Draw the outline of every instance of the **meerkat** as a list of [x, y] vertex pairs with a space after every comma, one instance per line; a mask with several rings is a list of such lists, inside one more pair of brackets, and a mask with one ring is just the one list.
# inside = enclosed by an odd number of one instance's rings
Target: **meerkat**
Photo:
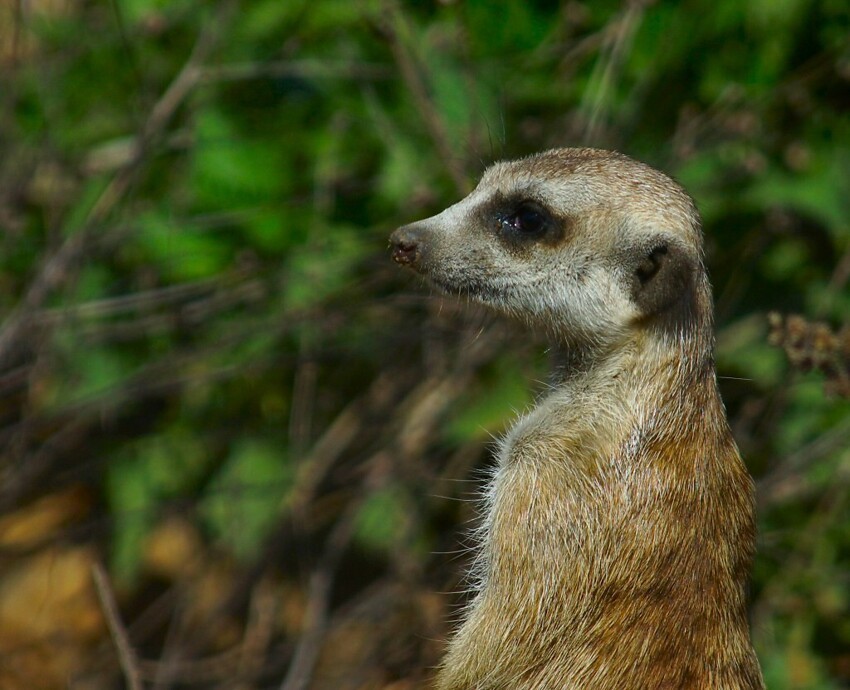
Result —
[[479, 301], [546, 331], [560, 354], [553, 385], [532, 410], [517, 421], [500, 443], [497, 466], [487, 486], [474, 576], [475, 592], [448, 647], [435, 683], [438, 690], [683, 689], [739, 690], [765, 687], [748, 628], [746, 593], [755, 540], [753, 484], [731, 434], [717, 387], [713, 355], [713, 304], [704, 259], [700, 217], [690, 196], [667, 175], [621, 154], [593, 149], [558, 149], [489, 167], [471, 195], [435, 216], [400, 228], [390, 237], [395, 261], [416, 270], [443, 291]]

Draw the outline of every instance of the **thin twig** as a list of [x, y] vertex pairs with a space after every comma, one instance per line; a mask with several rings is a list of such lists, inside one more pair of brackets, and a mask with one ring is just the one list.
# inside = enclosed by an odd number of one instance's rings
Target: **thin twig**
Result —
[[270, 580], [264, 579], [256, 585], [252, 594], [250, 605], [250, 616], [246, 626], [241, 648], [241, 656], [238, 663], [237, 676], [240, 682], [237, 688], [248, 688], [247, 681], [257, 676], [261, 672], [265, 655], [274, 632], [277, 611], [278, 595]]
[[148, 290], [142, 290], [118, 296], [93, 300], [66, 307], [45, 309], [35, 316], [40, 322], [48, 323], [85, 318], [95, 319], [110, 317], [136, 311], [140, 312], [178, 304], [195, 297], [207, 294], [220, 287], [222, 282], [220, 276], [217, 276], [183, 284], [171, 285]]
[[132, 647], [125, 627], [120, 617], [118, 607], [106, 573], [102, 565], [96, 562], [92, 566], [92, 573], [99, 600], [119, 656], [119, 661], [129, 690], [143, 690], [139, 668], [138, 658]]
[[331, 592], [337, 569], [343, 553], [354, 535], [357, 522], [355, 518], [366, 496], [365, 492], [348, 506], [347, 510], [340, 516], [326, 542], [321, 560], [313, 570], [310, 577], [308, 587], [308, 604], [303, 626], [303, 631], [293, 654], [291, 663], [284, 679], [280, 686], [280, 690], [303, 690], [309, 685], [322, 645], [328, 625]]
[[458, 157], [450, 139], [446, 124], [434, 103], [418, 67], [415, 62], [408, 43], [402, 34], [407, 34], [403, 13], [393, 0], [385, 2], [386, 14], [389, 18], [380, 28], [388, 38], [399, 69], [421, 115], [425, 125], [459, 193], [465, 195], [469, 192], [469, 185], [462, 161]]
[[619, 68], [625, 53], [633, 38], [642, 17], [643, 9], [640, 2], [635, 2], [629, 4], [623, 15], [614, 24], [611, 48], [606, 55], [601, 55], [593, 71], [590, 82], [590, 86], [595, 86], [595, 91], [589, 87], [585, 93], [583, 107], [589, 114], [583, 139], [586, 144], [595, 144], [598, 138], [601, 126], [601, 117], [606, 98], [615, 78], [615, 70]]
[[329, 61], [308, 59], [295, 60], [272, 61], [253, 63], [232, 63], [204, 69], [202, 79], [203, 83], [212, 82], [247, 80], [262, 78], [276, 78], [293, 77], [307, 79], [335, 79], [372, 81], [390, 79], [393, 75], [392, 69], [386, 65], [378, 63]]
[[758, 506], [760, 511], [795, 500], [812, 488], [806, 477], [807, 470], [837, 450], [846, 447], [850, 438], [850, 420], [846, 420], [817, 436], [810, 442], [784, 457], [771, 472], [760, 479], [757, 483]]
[[[65, 422], [40, 444], [39, 449], [28, 454], [24, 462], [5, 467], [0, 472], [0, 514], [3, 514], [19, 506], [24, 498], [44, 488], [39, 482], [55, 463], [62, 451], [82, 439], [88, 429], [88, 419], [72, 418]], [[9, 455], [18, 456], [17, 449]]]

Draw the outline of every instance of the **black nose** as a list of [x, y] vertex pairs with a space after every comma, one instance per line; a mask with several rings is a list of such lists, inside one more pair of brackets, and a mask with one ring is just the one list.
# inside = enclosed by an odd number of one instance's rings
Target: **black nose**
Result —
[[392, 257], [398, 264], [414, 266], [418, 263], [421, 257], [420, 243], [421, 235], [414, 223], [400, 228], [393, 232], [390, 238], [390, 242], [392, 246]]

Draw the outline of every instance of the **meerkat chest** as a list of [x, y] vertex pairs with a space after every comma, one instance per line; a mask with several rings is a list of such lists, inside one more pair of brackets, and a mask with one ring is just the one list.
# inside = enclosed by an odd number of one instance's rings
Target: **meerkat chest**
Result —
[[[528, 576], [559, 579], [561, 575], [552, 571], [551, 552], [561, 552], [566, 558], [558, 559], [558, 567], [570, 568], [568, 554], [578, 555], [589, 547], [595, 527], [601, 522], [598, 512], [603, 506], [599, 499], [613, 458], [621, 444], [619, 426], [609, 419], [602, 419], [599, 410], [586, 407], [582, 399], [562, 394], [551, 396], [518, 421], [505, 438], [500, 456], [500, 463], [489, 492], [488, 521], [489, 531], [487, 542], [494, 571], [524, 573], [527, 580]], [[549, 569], [549, 573], [537, 572], [541, 567]]]
[[566, 389], [556, 391], [545, 398], [531, 411], [516, 422], [504, 439], [499, 457], [501, 468], [515, 468], [518, 472], [525, 468], [532, 472], [553, 471], [561, 475], [564, 481], [573, 475], [576, 480], [593, 477], [629, 435], [628, 420], [630, 416], [617, 405], [604, 400], [600, 392], [592, 390], [575, 391]]

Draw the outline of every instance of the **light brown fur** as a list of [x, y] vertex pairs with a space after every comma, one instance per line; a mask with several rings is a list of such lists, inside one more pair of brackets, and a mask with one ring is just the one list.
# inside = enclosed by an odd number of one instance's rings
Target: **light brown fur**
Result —
[[564, 356], [551, 392], [506, 435], [488, 492], [476, 573], [478, 590], [450, 644], [436, 684], [439, 690], [504, 690], [665, 688], [734, 690], [764, 687], [746, 623], [746, 584], [754, 546], [753, 487], [730, 433], [714, 379], [711, 293], [703, 264], [699, 220], [690, 198], [669, 177], [619, 154], [587, 149], [561, 149], [490, 168], [470, 197], [433, 218], [402, 228], [393, 235], [395, 260], [415, 268], [445, 290], [468, 295], [547, 329]]

